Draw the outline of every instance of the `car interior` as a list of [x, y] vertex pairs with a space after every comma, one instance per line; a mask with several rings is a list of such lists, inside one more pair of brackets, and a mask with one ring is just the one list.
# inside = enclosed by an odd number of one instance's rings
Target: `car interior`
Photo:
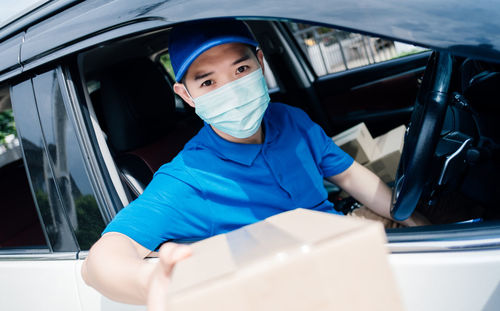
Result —
[[[112, 41], [78, 55], [78, 64], [87, 96], [88, 110], [92, 123], [87, 124], [90, 131], [104, 141], [97, 148], [105, 158], [106, 169], [111, 175], [115, 168], [121, 182], [114, 185], [117, 191], [123, 190], [129, 202], [140, 195], [158, 168], [172, 159], [203, 125], [192, 109], [173, 93], [172, 86], [174, 81], [167, 65], [161, 61], [168, 53], [168, 36], [170, 29], [163, 29], [131, 37]], [[364, 121], [374, 137], [402, 124], [409, 125], [414, 110], [427, 99], [418, 99], [426, 66], [432, 52], [426, 51], [335, 73], [318, 76], [296, 39], [288, 22], [251, 20], [248, 24], [258, 39], [277, 85], [270, 90], [271, 101], [278, 101], [302, 108], [331, 136]], [[500, 136], [495, 89], [500, 83], [499, 65], [461, 57], [453, 57], [453, 69], [449, 89], [450, 96], [433, 158], [417, 208], [433, 224], [444, 224], [500, 219], [500, 210], [495, 196], [500, 189], [498, 178], [500, 171], [499, 150]], [[341, 192], [333, 186], [330, 199], [336, 199]]]

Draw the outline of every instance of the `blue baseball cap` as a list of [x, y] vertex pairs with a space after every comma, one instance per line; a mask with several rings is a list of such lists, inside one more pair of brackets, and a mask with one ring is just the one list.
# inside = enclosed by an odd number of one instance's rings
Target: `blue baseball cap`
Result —
[[248, 27], [244, 22], [238, 20], [226, 19], [218, 19], [216, 20], [204, 20], [182, 24], [174, 27], [170, 35], [169, 42], [169, 51], [171, 62], [175, 74], [175, 78], [179, 83], [194, 60], [204, 52], [216, 46], [228, 43], [241, 43], [256, 47], [259, 45]]

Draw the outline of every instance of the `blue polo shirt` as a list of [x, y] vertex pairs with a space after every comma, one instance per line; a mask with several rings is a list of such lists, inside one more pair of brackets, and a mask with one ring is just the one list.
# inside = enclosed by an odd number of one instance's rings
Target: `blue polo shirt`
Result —
[[334, 213], [333, 204], [326, 199], [328, 195], [323, 185], [323, 178], [341, 173], [353, 164], [353, 159], [339, 148], [302, 110], [279, 103], [271, 103], [264, 116], [265, 141], [261, 144], [240, 144], [227, 141], [218, 136], [209, 125], [205, 125], [199, 132], [170, 163], [163, 165], [156, 173], [142, 195], [119, 212], [103, 232], [118, 232], [123, 233], [150, 250], [154, 250], [165, 241], [194, 241], [230, 231], [261, 220], [278, 213], [298, 208], [305, 208]]

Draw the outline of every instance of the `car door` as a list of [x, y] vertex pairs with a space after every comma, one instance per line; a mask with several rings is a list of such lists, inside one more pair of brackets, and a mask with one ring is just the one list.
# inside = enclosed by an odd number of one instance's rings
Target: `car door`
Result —
[[23, 81], [11, 84], [9, 98], [12, 106], [18, 144], [9, 149], [8, 153], [17, 152], [15, 161], [1, 168], [7, 174], [2, 174], [2, 197], [7, 199], [0, 206], [7, 216], [1, 220], [7, 224], [3, 229], [0, 254], [0, 284], [2, 295], [2, 308], [13, 310], [47, 309], [56, 310], [81, 310], [80, 301], [77, 288], [79, 269], [78, 252], [89, 248], [98, 238], [105, 225], [89, 176], [68, 109], [69, 105], [69, 97], [66, 91], [62, 68], [39, 72]]
[[[498, 305], [497, 294], [498, 294], [500, 253], [495, 249], [497, 241], [494, 237], [494, 233], [485, 234], [489, 229], [481, 228], [467, 236], [460, 233], [468, 231], [467, 225], [463, 226], [436, 226], [429, 228], [415, 228], [389, 232], [389, 249], [393, 252], [390, 257], [405, 305], [410, 310], [474, 309], [478, 305], [492, 309]], [[303, 70], [304, 66], [293, 67], [295, 63], [288, 60], [278, 53], [274, 56], [271, 49], [269, 61], [280, 87], [278, 92], [271, 95], [276, 99], [300, 106], [305, 105], [305, 109], [314, 118], [318, 117], [314, 107], [303, 101], [307, 96], [316, 94], [319, 104], [323, 96], [318, 92], [310, 94], [303, 90], [291, 91], [294, 80], [298, 79], [296, 73]], [[402, 85], [412, 85], [411, 96], [415, 96], [418, 84], [417, 77], [423, 70], [422, 63], [429, 55], [408, 56], [411, 67], [394, 74], [394, 79], [398, 80], [400, 76], [411, 76], [400, 81]], [[376, 84], [387, 72], [378, 71], [376, 77], [371, 76], [371, 80], [364, 80], [365, 84], [371, 82], [371, 91], [377, 93], [378, 86], [385, 87], [385, 83]], [[262, 21], [263, 26], [260, 30], [265, 33], [269, 24], [281, 31], [279, 22]], [[482, 283], [483, 287], [471, 287], [464, 279]], [[394, 122], [405, 122], [405, 118], [393, 113]], [[302, 57], [300, 53], [288, 55], [289, 59]], [[405, 67], [406, 63], [396, 59], [395, 63]], [[438, 284], [443, 290], [440, 294], [433, 284]], [[315, 90], [315, 80], [311, 79], [311, 90]], [[468, 244], [463, 241], [470, 237], [473, 241]], [[302, 77], [308, 77], [308, 72], [302, 72]], [[434, 243], [441, 238], [446, 239], [444, 242]], [[396, 80], [391, 88], [400, 85]], [[404, 105], [413, 105], [410, 99]], [[359, 119], [351, 122], [363, 121], [363, 115]], [[386, 126], [392, 126], [385, 124], [380, 118], [379, 122]], [[397, 106], [388, 108], [397, 111]], [[384, 131], [384, 127], [380, 126], [379, 131]], [[387, 87], [381, 94], [391, 89]], [[399, 66], [390, 64], [395, 69]], [[82, 287], [87, 292], [89, 287]], [[286, 30], [280, 33], [285, 36]], [[300, 99], [294, 98], [296, 93]], [[286, 47], [280, 50], [287, 51]], [[330, 91], [325, 87], [325, 92]], [[256, 26], [257, 32], [260, 26]], [[349, 77], [355, 82], [355, 78]], [[299, 60], [295, 64], [300, 64]]]
[[0, 208], [2, 210], [0, 242], [0, 278], [1, 308], [7, 310], [79, 310], [78, 295], [75, 286], [75, 277], [74, 273], [77, 248], [66, 217], [61, 212], [59, 197], [54, 191], [56, 187], [44, 145], [44, 141], [37, 113], [31, 79], [12, 86], [6, 99], [14, 108], [14, 120], [16, 129], [14, 142], [0, 156], [4, 162], [0, 168], [1, 197]]

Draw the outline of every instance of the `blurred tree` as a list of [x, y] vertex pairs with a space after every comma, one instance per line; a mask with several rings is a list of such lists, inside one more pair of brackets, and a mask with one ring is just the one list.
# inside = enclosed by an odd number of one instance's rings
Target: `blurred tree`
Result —
[[12, 109], [8, 109], [1, 112], [0, 113], [0, 145], [5, 143], [5, 137], [11, 134], [17, 135], [16, 134], [16, 129]]
[[99, 212], [95, 198], [91, 195], [83, 195], [75, 199], [75, 203], [78, 221], [78, 227], [76, 231], [76, 235], [79, 243], [82, 250], [88, 250], [92, 245], [99, 238], [101, 233], [104, 229], [104, 224], [101, 220], [102, 218]]

